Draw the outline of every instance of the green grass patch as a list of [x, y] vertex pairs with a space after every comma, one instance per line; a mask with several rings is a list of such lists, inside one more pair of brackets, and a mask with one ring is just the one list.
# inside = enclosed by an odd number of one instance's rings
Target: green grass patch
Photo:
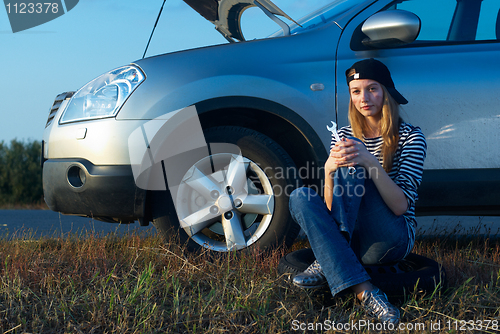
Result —
[[[186, 253], [174, 240], [167, 242], [156, 236], [118, 236], [75, 235], [63, 238], [0, 240], [0, 332], [5, 333], [270, 333], [313, 332], [331, 332], [332, 322], [358, 324], [368, 320], [353, 296], [337, 299], [326, 307], [316, 295], [292, 287], [277, 271], [278, 262], [284, 254], [283, 248], [264, 254], [254, 251], [235, 254]], [[459, 333], [462, 325], [483, 324], [483, 332], [497, 332], [500, 326], [500, 241], [480, 237], [460, 240], [444, 237], [418, 240], [414, 252], [434, 259], [444, 265], [448, 275], [448, 289], [427, 296], [411, 295], [401, 304], [402, 322], [415, 326], [425, 324], [424, 332], [438, 332], [429, 326], [439, 324], [442, 332]], [[305, 242], [296, 242], [293, 249], [304, 247]], [[366, 326], [356, 332], [372, 332]], [[407, 329], [398, 332], [409, 333], [416, 331]]]

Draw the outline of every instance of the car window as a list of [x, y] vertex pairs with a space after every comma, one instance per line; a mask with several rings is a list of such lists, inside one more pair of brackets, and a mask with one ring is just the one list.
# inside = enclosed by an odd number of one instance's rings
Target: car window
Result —
[[500, 37], [500, 23], [499, 19], [500, 1], [496, 0], [415, 0], [401, 1], [402, 0], [392, 3], [389, 9], [397, 9], [406, 10], [415, 13], [421, 20], [421, 31], [416, 41], [439, 42], [458, 42], [497, 41]]

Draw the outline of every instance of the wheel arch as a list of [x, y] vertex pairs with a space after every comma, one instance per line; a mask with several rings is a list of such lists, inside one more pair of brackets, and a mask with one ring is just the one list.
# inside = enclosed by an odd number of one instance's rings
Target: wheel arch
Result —
[[[280, 104], [273, 101], [257, 98], [242, 96], [227, 97], [210, 99], [196, 103], [196, 107], [203, 129], [218, 126], [239, 126], [251, 129], [261, 133], [274, 140], [289, 154], [297, 167], [305, 185], [319, 185], [318, 173], [309, 173], [309, 168], [314, 168], [322, 167], [327, 156], [327, 152], [320, 138], [310, 125], [299, 115], [294, 111]], [[308, 172], [301, 172], [300, 168], [307, 168], [302, 170]]]

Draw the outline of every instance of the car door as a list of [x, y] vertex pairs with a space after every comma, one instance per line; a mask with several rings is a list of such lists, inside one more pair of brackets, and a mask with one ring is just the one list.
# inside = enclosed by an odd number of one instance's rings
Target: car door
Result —
[[[347, 123], [348, 92], [344, 72], [357, 60], [371, 57], [379, 59], [389, 67], [398, 90], [408, 99], [409, 103], [402, 107], [402, 116], [405, 121], [421, 127], [427, 139], [428, 149], [423, 182], [419, 190], [420, 200], [417, 204], [417, 214], [500, 214], [500, 147], [499, 143], [500, 113], [500, 67], [498, 63], [500, 56], [500, 2], [496, 0], [409, 0], [405, 1], [379, 1], [358, 14], [345, 28], [339, 42], [337, 73], [338, 99], [337, 111], [340, 126]], [[360, 39], [368, 37], [361, 32], [363, 22], [378, 11], [403, 10], [413, 12], [421, 19], [421, 29], [418, 38], [412, 43], [401, 46], [376, 48], [364, 46]]]

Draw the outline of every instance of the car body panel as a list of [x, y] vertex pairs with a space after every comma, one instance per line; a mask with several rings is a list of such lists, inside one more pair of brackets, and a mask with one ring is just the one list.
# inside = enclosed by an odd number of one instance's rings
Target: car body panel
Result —
[[114, 118], [106, 118], [89, 122], [77, 122], [54, 126], [54, 124], [46, 128], [44, 138], [45, 145], [48, 146], [48, 155], [47, 159], [62, 159], [73, 158], [84, 159], [96, 165], [129, 165], [130, 163], [127, 146], [121, 145], [127, 142], [129, 134], [134, 130], [146, 122], [138, 120], [118, 121]]
[[[44, 162], [43, 175], [44, 198], [47, 204], [52, 210], [67, 214], [75, 214], [116, 222], [128, 223], [144, 215], [145, 191], [136, 188], [130, 165], [101, 165], [97, 166], [84, 159], [50, 159]], [[75, 186], [70, 183], [67, 176], [70, 169], [77, 169], [85, 178], [85, 184]]]
[[[193, 105], [197, 107], [201, 123], [205, 127], [245, 124], [277, 141], [301, 167], [310, 162], [322, 167], [329, 150], [331, 133], [325, 128], [333, 120], [340, 126], [347, 126], [348, 88], [345, 79], [345, 70], [358, 60], [371, 57], [379, 59], [389, 67], [397, 88], [410, 102], [401, 109], [405, 120], [421, 128], [427, 138], [428, 148], [423, 181], [419, 191], [421, 197], [417, 204], [417, 214], [433, 215], [440, 214], [500, 214], [500, 150], [498, 129], [500, 125], [499, 101], [500, 69], [496, 62], [500, 55], [500, 41], [491, 41], [466, 43], [457, 41], [439, 43], [418, 41], [402, 46], [376, 49], [363, 46], [361, 28], [364, 21], [379, 11], [387, 10], [391, 0], [369, 0], [356, 2], [329, 22], [304, 30], [292, 27], [292, 35], [279, 37], [279, 32], [272, 38], [207, 47], [151, 57], [134, 62], [148, 77], [130, 96], [115, 118], [58, 124], [67, 102], [63, 102], [54, 119], [44, 132], [44, 146], [48, 151], [47, 174], [44, 169], [44, 181], [47, 185], [48, 203], [59, 203], [50, 208], [67, 213], [88, 215], [94, 204], [102, 216], [117, 215], [116, 207], [124, 202], [106, 202], [109, 210], [93, 201], [90, 197], [104, 198], [119, 188], [109, 184], [99, 189], [97, 180], [92, 191], [75, 190], [58, 179], [58, 188], [49, 187], [50, 179], [64, 178], [69, 162], [87, 169], [90, 179], [99, 166], [115, 167], [119, 169], [130, 164], [127, 142], [130, 134], [145, 123], [162, 115]], [[134, 193], [134, 209], [126, 208], [125, 220], [148, 216], [145, 193], [128, 187], [127, 194]], [[59, 202], [70, 197], [71, 203], [63, 207]], [[82, 208], [75, 204], [76, 198], [81, 198]], [[300, 154], [305, 154], [307, 161], [300, 161]], [[320, 179], [322, 175], [316, 174], [313, 178]], [[75, 191], [72, 196], [64, 192]]]
[[[426, 136], [428, 147], [424, 170], [423, 182], [419, 189], [420, 200], [416, 204], [417, 214], [481, 214], [500, 215], [500, 168], [500, 147], [498, 143], [500, 120], [499, 95], [492, 93], [500, 89], [500, 68], [494, 64], [500, 55], [500, 43], [491, 41], [467, 43], [414, 43], [401, 47], [370, 50], [352, 50], [357, 30], [366, 18], [385, 8], [386, 2], [377, 2], [354, 18], [344, 30], [339, 43], [337, 68], [348, 68], [357, 60], [373, 57], [385, 63], [390, 69], [398, 90], [408, 99], [409, 103], [402, 107], [402, 117], [407, 121], [420, 127]], [[348, 89], [343, 71], [339, 71], [337, 76], [338, 112], [338, 119], [341, 126], [348, 124], [346, 111], [348, 107]]]
[[[280, 104], [298, 114], [315, 128], [321, 128], [335, 118], [334, 101], [334, 45], [326, 47], [320, 42], [324, 38], [338, 38], [340, 31], [336, 25], [330, 25], [315, 33], [321, 33], [319, 40], [312, 40], [305, 34], [269, 40], [256, 41], [192, 50], [188, 53], [183, 52], [154, 57], [135, 62], [148, 74], [148, 79], [134, 92], [117, 116], [117, 120], [136, 119], [153, 119], [168, 112], [180, 109], [211, 98], [233, 96], [247, 96]], [[330, 142], [329, 131], [317, 132], [326, 147]], [[324, 86], [324, 90], [312, 91], [311, 85], [320, 83]], [[267, 49], [266, 58], [261, 55], [260, 49]], [[197, 61], [202, 55], [205, 60], [202, 64]], [[301, 53], [288, 51], [298, 49], [305, 50]], [[300, 73], [308, 73], [308, 76], [298, 75]], [[189, 73], [185, 72], [184, 68], [190, 68]], [[221, 51], [226, 57], [220, 57]]]
[[[500, 145], [497, 145], [500, 134], [496, 130], [500, 125], [500, 95], [492, 93], [500, 90], [500, 67], [495, 65], [500, 56], [500, 43], [481, 43], [454, 45], [420, 46], [407, 46], [398, 48], [361, 51], [352, 51], [349, 47], [355, 28], [368, 17], [384, 7], [376, 4], [357, 19], [356, 17], [342, 34], [338, 50], [338, 68], [346, 69], [357, 60], [372, 57], [383, 61], [390, 69], [398, 90], [408, 99], [409, 103], [402, 107], [402, 116], [408, 121], [422, 128], [428, 143], [428, 153], [424, 169], [499, 168]], [[338, 96], [339, 124], [347, 125], [347, 115], [348, 91], [344, 74], [338, 72]], [[475, 82], [486, 82], [488, 87], [470, 84]]]

